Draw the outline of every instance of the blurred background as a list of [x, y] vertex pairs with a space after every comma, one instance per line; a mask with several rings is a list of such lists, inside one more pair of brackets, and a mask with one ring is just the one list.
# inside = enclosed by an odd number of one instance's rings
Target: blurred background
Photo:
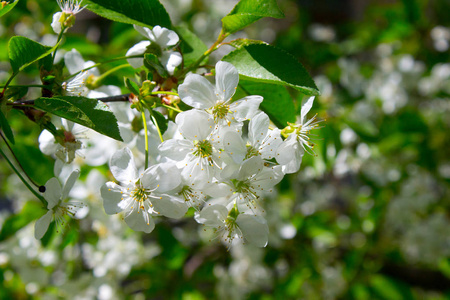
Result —
[[[305, 154], [300, 172], [286, 177], [280, 184], [278, 195], [265, 203], [270, 230], [270, 239], [267, 248], [234, 247], [228, 251], [223, 245], [203, 239], [200, 228], [191, 217], [177, 221], [162, 219], [150, 235], [133, 232], [116, 217], [105, 215], [98, 191], [108, 169], [107, 163], [95, 169], [82, 169], [82, 180], [90, 183], [79, 187], [79, 193], [89, 200], [89, 214], [78, 222], [71, 222], [65, 233], [46, 235], [42, 242], [34, 239], [34, 222], [39, 204], [10, 170], [4, 159], [0, 157], [0, 299], [329, 299], [450, 299], [450, 100], [450, 2], [446, 0], [325, 0], [307, 1], [278, 0], [279, 6], [286, 16], [285, 20], [264, 19], [229, 38], [244, 37], [266, 41], [296, 56], [314, 78], [321, 93], [310, 112], [325, 120], [321, 129], [314, 131], [315, 155]], [[87, 59], [99, 61], [109, 56], [122, 55], [141, 38], [130, 25], [109, 22], [85, 10], [77, 16], [76, 26], [70, 30], [62, 49], [69, 51], [74, 47]], [[50, 26], [53, 13], [59, 10], [56, 1], [21, 0], [14, 10], [0, 19], [0, 82], [7, 81], [9, 69], [7, 42], [12, 35], [23, 35], [47, 45], [55, 43], [56, 37]], [[208, 46], [214, 42], [220, 30], [220, 19], [230, 11], [237, 1], [219, 0], [163, 0], [175, 25], [185, 25], [201, 37]], [[13, 148], [29, 174], [43, 185], [53, 174], [52, 159], [41, 154], [37, 146], [39, 128], [18, 112], [12, 112], [11, 120], [18, 142]], [[37, 70], [30, 68], [28, 75], [20, 78], [23, 84], [36, 83]], [[293, 90], [289, 90], [299, 110], [304, 96]], [[122, 86], [122, 76], [109, 76], [106, 83]], [[216, 60], [232, 49], [223, 47], [214, 56]]]

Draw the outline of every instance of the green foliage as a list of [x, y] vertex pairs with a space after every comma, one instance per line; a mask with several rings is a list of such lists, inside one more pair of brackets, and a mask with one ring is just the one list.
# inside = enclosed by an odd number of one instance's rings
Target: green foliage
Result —
[[163, 134], [167, 131], [168, 127], [168, 120], [159, 112], [155, 110], [153, 110], [149, 113], [155, 118], [157, 124], [155, 124], [155, 121], [151, 117], [152, 122], [160, 128], [161, 134]]
[[13, 144], [15, 143], [14, 136], [10, 126], [5, 116], [1, 110], [0, 111], [0, 128], [4, 133], [7, 139]]
[[36, 201], [28, 201], [24, 206], [20, 213], [13, 215], [6, 219], [0, 231], [0, 241], [3, 241], [8, 238], [12, 236], [19, 230], [33, 221], [42, 216], [45, 212], [40, 203]]
[[192, 32], [185, 26], [177, 26], [175, 29], [181, 40], [180, 49], [183, 54], [183, 58], [184, 66], [188, 67], [198, 60], [206, 51], [207, 47], [203, 41], [196, 35]]
[[[20, 0], [16, 0], [13, 2], [11, 2], [0, 8], [0, 18], [6, 14], [14, 8], [19, 1]], [[2, 5], [1, 2], [0, 5]]]
[[318, 95], [319, 91], [314, 82], [308, 73], [297, 59], [283, 50], [266, 44], [250, 44], [237, 49], [225, 56], [222, 60], [232, 63], [238, 70], [243, 79], [257, 81], [263, 83], [269, 83], [290, 86], [308, 95]]
[[157, 0], [125, 0], [121, 1], [99, 0], [89, 0], [87, 2], [89, 10], [103, 17], [114, 21], [131, 24], [148, 27], [152, 27], [158, 25], [162, 27], [171, 28], [171, 23], [170, 18], [163, 5]]
[[260, 106], [263, 111], [267, 113], [270, 118], [278, 128], [284, 128], [287, 124], [287, 122], [295, 122], [296, 120], [295, 106], [291, 96], [285, 87], [279, 85], [255, 82], [256, 81], [240, 80], [238, 90], [235, 96], [236, 99], [249, 95], [261, 95], [264, 99]]
[[41, 44], [24, 37], [19, 36], [15, 36], [10, 39], [8, 46], [8, 50], [11, 66], [14, 73], [16, 73], [22, 70], [33, 63], [45, 57], [53, 52], [56, 48], [58, 44], [53, 47], [45, 46]]
[[148, 69], [152, 71], [155, 70], [158, 74], [164, 78], [167, 78], [169, 75], [165, 68], [164, 67], [160, 62], [157, 56], [151, 53], [146, 53], [144, 56], [144, 64]]
[[117, 140], [122, 141], [115, 116], [103, 102], [93, 99], [82, 97], [60, 96], [61, 97], [47, 98], [39, 98], [35, 100], [35, 107], [39, 109], [56, 115], [82, 125], [92, 129], [100, 133]]
[[284, 14], [280, 10], [277, 5], [276, 0], [241, 0], [233, 9], [229, 14], [222, 19], [222, 24], [223, 30], [226, 34], [230, 34], [240, 30], [251, 24], [264, 17], [280, 18], [284, 18]]

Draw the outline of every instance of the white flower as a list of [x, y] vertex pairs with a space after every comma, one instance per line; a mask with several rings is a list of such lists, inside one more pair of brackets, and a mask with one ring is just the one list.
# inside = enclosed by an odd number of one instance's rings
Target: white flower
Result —
[[227, 156], [226, 154], [215, 147], [215, 142], [214, 138], [211, 134], [214, 125], [213, 121], [207, 113], [203, 111], [193, 109], [189, 111], [183, 112], [177, 115], [176, 120], [180, 133], [185, 139], [171, 139], [164, 142], [158, 147], [163, 155], [175, 161], [180, 162], [178, 165], [182, 168], [181, 175], [197, 188], [201, 188], [206, 185], [212, 183], [213, 179], [224, 166], [224, 160]]
[[249, 243], [258, 247], [263, 247], [267, 246], [269, 229], [266, 221], [263, 217], [240, 213], [237, 210], [234, 206], [229, 213], [228, 210], [225, 206], [216, 204], [210, 206], [206, 206], [200, 213], [196, 214], [196, 221], [209, 227], [215, 228], [215, 232], [230, 246], [236, 237], [239, 239], [245, 238]]
[[260, 198], [266, 194], [273, 192], [273, 187], [281, 181], [283, 177], [280, 166], [269, 167], [265, 167], [262, 158], [259, 156], [254, 156], [244, 161], [240, 166], [238, 170], [231, 180], [234, 194], [233, 194], [230, 199], [239, 205], [244, 203], [251, 211], [255, 213], [255, 209], [258, 209], [258, 202]]
[[67, 200], [68, 195], [74, 184], [79, 176], [79, 171], [75, 170], [68, 178], [63, 188], [62, 189], [57, 177], [50, 178], [45, 185], [45, 191], [43, 195], [48, 204], [47, 205], [48, 212], [37, 221], [35, 225], [35, 239], [41, 239], [48, 229], [50, 223], [53, 219], [57, 222], [57, 227], [60, 228], [64, 225], [64, 217], [68, 215], [73, 218], [78, 210], [79, 209], [84, 206], [81, 201]]
[[298, 124], [294, 124], [288, 123], [288, 126], [281, 132], [288, 135], [287, 139], [278, 147], [276, 157], [278, 163], [283, 166], [283, 172], [287, 174], [294, 173], [298, 171], [305, 151], [312, 150], [314, 144], [310, 143], [308, 135], [310, 131], [317, 128], [320, 121], [316, 121], [316, 115], [307, 121], [305, 123], [305, 118], [312, 106], [315, 97], [310, 97], [302, 107], [300, 119], [297, 120]]
[[276, 151], [279, 146], [282, 142], [280, 130], [276, 128], [272, 130], [269, 129], [270, 123], [269, 117], [264, 112], [260, 112], [250, 120], [248, 130], [248, 141], [245, 143], [240, 134], [234, 131], [229, 131], [225, 133], [223, 145], [225, 150], [233, 159], [238, 164], [242, 163], [244, 160], [254, 156], [260, 156], [264, 159], [269, 160], [275, 157]]
[[72, 27], [75, 21], [74, 16], [85, 8], [87, 6], [81, 7], [82, 1], [74, 0], [57, 0], [57, 2], [62, 12], [58, 12], [53, 15], [52, 23], [51, 25], [55, 33], [60, 34], [63, 26], [66, 29]]
[[239, 74], [236, 68], [230, 63], [219, 61], [216, 65], [216, 85], [214, 86], [205, 78], [197, 74], [189, 74], [186, 78], [184, 83], [179, 86], [178, 91], [180, 97], [183, 102], [197, 109], [203, 109], [212, 115], [216, 124], [223, 126], [237, 125], [250, 118], [256, 113], [259, 106], [263, 99], [261, 96], [248, 96], [238, 101], [232, 102], [232, 97], [235, 93], [239, 80]]
[[114, 176], [122, 185], [119, 185], [113, 182], [107, 182], [101, 189], [101, 193], [105, 210], [107, 214], [115, 214], [123, 211], [125, 221], [130, 228], [137, 231], [143, 231], [149, 234], [154, 228], [155, 224], [151, 215], [156, 215], [161, 214], [167, 217], [174, 218], [180, 218], [186, 213], [187, 207], [184, 200], [169, 194], [181, 183], [179, 171], [175, 165], [168, 163], [156, 165], [151, 167], [146, 170], [139, 176], [131, 151], [127, 148], [118, 151], [111, 157], [110, 166], [111, 171]]
[[80, 140], [86, 138], [85, 133], [88, 129], [88, 128], [64, 119], [61, 119], [61, 129], [62, 133], [58, 140], [55, 140], [55, 136], [47, 130], [42, 131], [39, 137], [39, 147], [42, 152], [47, 155], [54, 155], [63, 162], [70, 163], [74, 160], [76, 154], [84, 156], [81, 152], [83, 145]]
[[[179, 41], [178, 35], [173, 31], [156, 25], [152, 30], [148, 28], [134, 25], [134, 28], [145, 37], [149, 39], [149, 41], [141, 41], [128, 50], [126, 56], [140, 55], [146, 53], [149, 46], [156, 47], [155, 51], [161, 62], [165, 67], [169, 74], [172, 75], [176, 67], [180, 65], [182, 61], [182, 57], [179, 52], [168, 50], [171, 47], [175, 46]], [[128, 58], [128, 63], [135, 68], [140, 68], [143, 64], [143, 58]]]
[[77, 96], [81, 97], [87, 95], [89, 91], [86, 86], [86, 82], [88, 77], [89, 77], [89, 73], [85, 71], [83, 71], [78, 74], [67, 82], [63, 82], [62, 86], [61, 86], [64, 92], [64, 95], [73, 96]]

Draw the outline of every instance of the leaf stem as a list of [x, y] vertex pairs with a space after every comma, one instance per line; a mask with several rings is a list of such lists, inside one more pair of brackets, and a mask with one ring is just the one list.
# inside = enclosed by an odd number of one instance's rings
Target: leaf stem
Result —
[[0, 147], [0, 153], [5, 159], [10, 166], [17, 175], [28, 189], [46, 206], [47, 206], [47, 201], [32, 188], [25, 179], [15, 167], [2, 150]]
[[223, 29], [222, 29], [217, 39], [211, 47], [203, 53], [201, 57], [193, 64], [188, 68], [184, 70], [181, 74], [183, 75], [196, 68], [197, 68], [204, 59], [205, 58], [211, 54], [211, 53], [219, 48], [222, 42], [229, 34], [224, 32]]
[[[31, 84], [33, 85], [10, 85], [8, 86], [13, 88], [14, 87], [37, 87], [39, 88], [48, 87], [44, 85], [37, 85]], [[0, 88], [6, 87], [4, 86], [0, 86]]]
[[142, 111], [142, 115], [143, 123], [145, 134], [145, 169], [149, 168], [148, 167], [148, 132], [147, 124], [145, 115], [145, 111]]

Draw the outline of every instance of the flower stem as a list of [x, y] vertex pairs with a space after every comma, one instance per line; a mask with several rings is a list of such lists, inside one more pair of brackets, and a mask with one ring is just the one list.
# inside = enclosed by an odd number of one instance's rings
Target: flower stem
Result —
[[163, 104], [161, 104], [161, 106], [166, 108], [180, 113], [183, 112], [183, 111], [177, 108]]
[[178, 93], [174, 92], [164, 91], [154, 91], [156, 92], [151, 92], [151, 95], [155, 95], [162, 94], [178, 96]]
[[164, 142], [161, 132], [161, 131], [156, 119], [153, 114], [153, 111], [150, 110], [150, 114], [153, 122], [155, 125], [158, 132], [158, 134], [160, 138], [161, 142]]
[[0, 147], [0, 153], [5, 159], [10, 166], [17, 175], [28, 189], [46, 206], [47, 206], [47, 201], [32, 188], [25, 179], [15, 167], [12, 163], [8, 158], [4, 152], [3, 152]]
[[[60, 45], [59, 44], [63, 36], [64, 32], [66, 28], [63, 26], [62, 25], [61, 31], [58, 36], [56, 45]], [[56, 47], [52, 55], [52, 64], [53, 66], [54, 62], [58, 48], [59, 47]]]
[[74, 77], [80, 73], [94, 68], [102, 65], [108, 63], [120, 60], [122, 60], [130, 58], [141, 58], [144, 56], [142, 55], [134, 55], [132, 56], [123, 56], [111, 59], [101, 62], [95, 64], [91, 66], [81, 70], [67, 77], [66, 80], [71, 78]]
[[148, 167], [148, 131], [146, 119], [145, 115], [145, 111], [142, 111], [142, 115], [143, 123], [145, 134], [145, 169], [149, 168]]
[[107, 71], [100, 76], [96, 78], [95, 83], [95, 85], [99, 85], [105, 78], [114, 72], [123, 68], [128, 67], [129, 67], [129, 64], [124, 64], [117, 66]]

